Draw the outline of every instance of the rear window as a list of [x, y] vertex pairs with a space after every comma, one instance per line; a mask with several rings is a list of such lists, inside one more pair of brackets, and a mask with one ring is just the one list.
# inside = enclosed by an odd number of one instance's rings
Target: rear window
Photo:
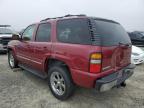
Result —
[[121, 25], [113, 22], [104, 21], [100, 20], [95, 20], [96, 32], [101, 38], [101, 42], [102, 46], [110, 46], [119, 45], [120, 42], [126, 44], [131, 43], [130, 39], [127, 33]]
[[57, 24], [57, 37], [59, 42], [69, 43], [78, 44], [91, 44], [90, 31], [89, 33], [88, 20], [86, 19], [69, 19], [65, 20], [59, 20]]
[[141, 33], [144, 37], [144, 32], [142, 33]]

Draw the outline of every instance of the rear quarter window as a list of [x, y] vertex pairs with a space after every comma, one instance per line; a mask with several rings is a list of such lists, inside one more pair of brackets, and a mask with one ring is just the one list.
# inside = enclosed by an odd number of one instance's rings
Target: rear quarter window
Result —
[[59, 42], [69, 43], [78, 44], [91, 44], [90, 31], [89, 33], [88, 20], [86, 19], [68, 19], [64, 20], [59, 20], [57, 23], [57, 38]]

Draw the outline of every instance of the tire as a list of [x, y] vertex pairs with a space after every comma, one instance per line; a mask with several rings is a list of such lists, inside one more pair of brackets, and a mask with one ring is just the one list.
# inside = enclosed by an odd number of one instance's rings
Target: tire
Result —
[[9, 51], [8, 54], [8, 62], [11, 69], [16, 68], [18, 67], [18, 63], [14, 56], [13, 51]]
[[71, 95], [72, 97], [73, 91], [74, 93], [74, 88], [75, 88], [71, 77], [67, 68], [66, 67], [58, 66], [53, 66], [49, 69], [48, 74], [48, 84], [50, 89], [52, 93], [57, 99], [61, 100], [65, 100], [69, 98]]

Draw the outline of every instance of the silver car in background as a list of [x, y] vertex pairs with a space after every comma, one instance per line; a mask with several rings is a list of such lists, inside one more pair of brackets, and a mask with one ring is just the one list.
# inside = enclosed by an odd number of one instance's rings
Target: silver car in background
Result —
[[15, 32], [10, 25], [0, 25], [0, 53], [6, 53], [7, 51], [7, 45], [10, 40], [11, 40], [13, 32], [14, 34]]

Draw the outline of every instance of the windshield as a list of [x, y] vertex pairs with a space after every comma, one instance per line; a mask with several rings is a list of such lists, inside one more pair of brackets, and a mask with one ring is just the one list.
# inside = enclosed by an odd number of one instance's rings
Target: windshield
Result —
[[101, 40], [101, 44], [104, 46], [108, 46], [119, 45], [119, 43], [127, 44], [131, 43], [130, 39], [127, 33], [121, 25], [116, 23], [105, 21], [99, 20], [95, 20], [96, 24], [96, 31], [99, 36], [100, 34]]
[[0, 28], [0, 34], [12, 34], [13, 33], [12, 30], [11, 30], [7, 28]]
[[142, 36], [143, 38], [144, 36], [144, 32], [140, 33]]

